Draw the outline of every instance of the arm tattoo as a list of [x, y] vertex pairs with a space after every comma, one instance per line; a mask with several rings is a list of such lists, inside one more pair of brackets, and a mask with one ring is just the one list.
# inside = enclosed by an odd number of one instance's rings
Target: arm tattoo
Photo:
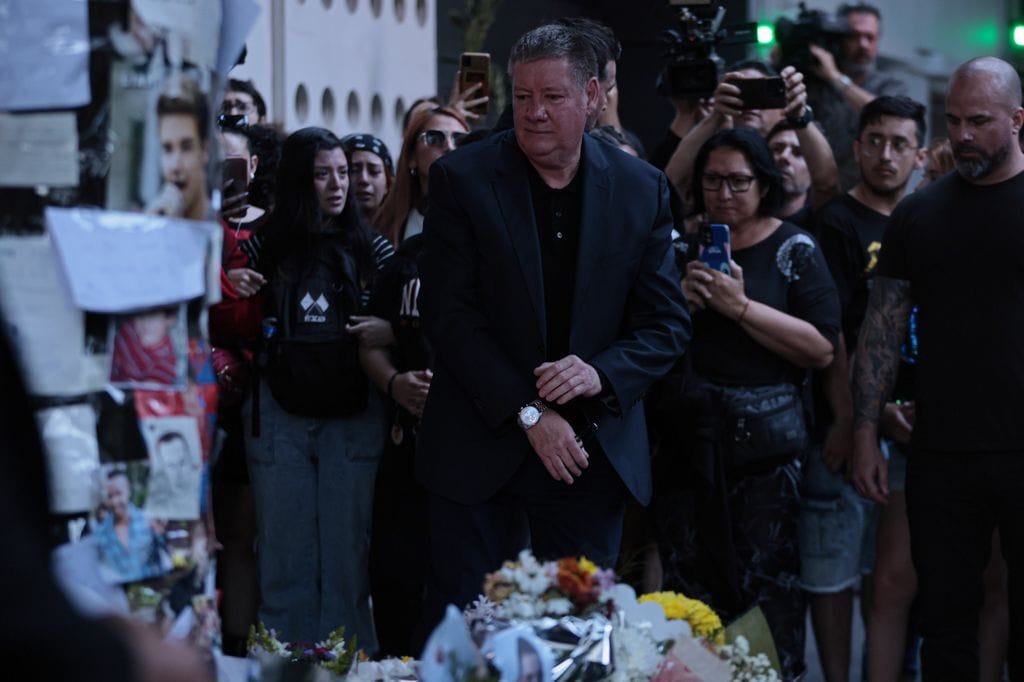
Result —
[[877, 426], [883, 408], [892, 390], [898, 369], [900, 345], [904, 338], [913, 304], [909, 281], [880, 276], [873, 279], [868, 307], [860, 332], [856, 355], [852, 390], [854, 405], [854, 429], [867, 425]]

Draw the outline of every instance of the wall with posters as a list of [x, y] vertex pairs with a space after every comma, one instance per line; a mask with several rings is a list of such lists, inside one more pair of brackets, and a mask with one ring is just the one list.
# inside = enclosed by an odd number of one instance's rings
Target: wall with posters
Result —
[[288, 132], [309, 125], [325, 126], [337, 133], [370, 132], [384, 139], [394, 153], [399, 148], [401, 120], [409, 104], [419, 97], [433, 93], [436, 76], [436, 0], [259, 0], [262, 12], [248, 40], [246, 63], [235, 68], [231, 76], [252, 79], [267, 99], [271, 118], [281, 123]]

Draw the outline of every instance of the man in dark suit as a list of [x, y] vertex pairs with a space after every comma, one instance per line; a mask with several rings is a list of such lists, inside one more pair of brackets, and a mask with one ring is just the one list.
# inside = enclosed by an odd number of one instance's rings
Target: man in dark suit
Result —
[[667, 372], [683, 352], [691, 330], [670, 248], [671, 220], [667, 182], [662, 172], [584, 134], [587, 118], [599, 102], [595, 53], [575, 30], [548, 24], [521, 36], [510, 58], [515, 128], [458, 150], [433, 164], [421, 267], [421, 314], [437, 360], [418, 438], [417, 475], [430, 492], [431, 573], [425, 619], [436, 624], [447, 602], [463, 607], [480, 593], [483, 577], [529, 543], [540, 559], [583, 554], [601, 564], [612, 565], [618, 551], [624, 507], [629, 493], [645, 505], [651, 496], [651, 474], [642, 398], [649, 385]]

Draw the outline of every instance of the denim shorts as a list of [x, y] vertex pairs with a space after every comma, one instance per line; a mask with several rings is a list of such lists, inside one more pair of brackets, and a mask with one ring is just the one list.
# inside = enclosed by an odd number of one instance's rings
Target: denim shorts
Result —
[[801, 488], [801, 508], [799, 524], [799, 538], [801, 558], [801, 584], [805, 590], [814, 593], [835, 593], [857, 585], [862, 575], [873, 572], [879, 512], [878, 505], [862, 498], [840, 473], [832, 473], [822, 460], [820, 446], [816, 446], [808, 453]]

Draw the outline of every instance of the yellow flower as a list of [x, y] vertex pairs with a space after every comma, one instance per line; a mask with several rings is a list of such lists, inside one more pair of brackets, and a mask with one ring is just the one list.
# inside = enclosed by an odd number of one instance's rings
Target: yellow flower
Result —
[[686, 620], [690, 625], [695, 636], [701, 637], [718, 645], [724, 644], [724, 629], [719, 617], [709, 606], [698, 600], [689, 598], [682, 594], [674, 592], [656, 592], [643, 595], [637, 599], [639, 603], [654, 602], [661, 605], [668, 619]]
[[594, 575], [598, 570], [598, 568], [596, 564], [584, 556], [581, 556], [578, 561], [578, 567], [590, 575]]

